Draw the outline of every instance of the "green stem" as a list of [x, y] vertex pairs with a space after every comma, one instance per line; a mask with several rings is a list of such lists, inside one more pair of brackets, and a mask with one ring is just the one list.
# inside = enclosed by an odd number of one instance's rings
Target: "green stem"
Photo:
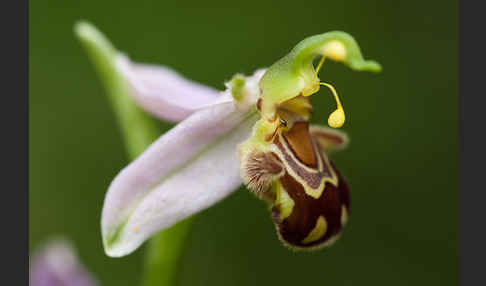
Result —
[[145, 286], [152, 286], [173, 285], [177, 284], [178, 269], [180, 264], [180, 258], [184, 248], [184, 245], [190, 231], [194, 218], [192, 217], [180, 222], [174, 226], [159, 233], [152, 238], [149, 242], [145, 264], [145, 272], [143, 284]]
[[[132, 161], [140, 154], [160, 135], [160, 131], [156, 123], [143, 111], [136, 105], [130, 94], [130, 89], [122, 76], [116, 69], [115, 62], [118, 52], [104, 35], [88, 22], [78, 22], [75, 26], [75, 32], [93, 63], [97, 72], [101, 79], [113, 108], [124, 139], [127, 151]], [[144, 286], [171, 286], [176, 284], [177, 272], [184, 244], [189, 233], [193, 218], [181, 222], [172, 227], [157, 234], [148, 242], [143, 283]]]

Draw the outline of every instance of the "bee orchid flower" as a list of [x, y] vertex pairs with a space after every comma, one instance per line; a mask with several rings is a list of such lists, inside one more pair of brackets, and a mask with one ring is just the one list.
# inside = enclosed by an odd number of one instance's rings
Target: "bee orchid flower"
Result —
[[[327, 152], [344, 148], [349, 141], [345, 133], [329, 128], [310, 124], [312, 105], [309, 96], [317, 92], [322, 85], [328, 87], [336, 98], [337, 108], [329, 118], [329, 125], [334, 128], [342, 126], [345, 119], [343, 107], [332, 85], [320, 81], [318, 74], [325, 59], [341, 62], [355, 70], [380, 71], [380, 66], [376, 62], [364, 60], [357, 44], [351, 36], [343, 32], [329, 32], [304, 39], [287, 55], [267, 69], [261, 69], [248, 76], [237, 74], [226, 85], [226, 90], [218, 91], [186, 79], [169, 68], [132, 62], [127, 56], [115, 50], [101, 34], [91, 26], [85, 24], [78, 27], [78, 33], [88, 46], [96, 49], [99, 41], [105, 42], [115, 70], [130, 87], [130, 94], [140, 107], [161, 119], [178, 124], [154, 142], [145, 151], [118, 174], [109, 186], [103, 206], [101, 226], [105, 251], [110, 256], [117, 257], [131, 253], [153, 234], [211, 206], [229, 195], [244, 183], [248, 189], [269, 204], [279, 237], [286, 245], [296, 249], [313, 249], [328, 245], [337, 238], [348, 216], [350, 204], [350, 194], [347, 186], [339, 172], [327, 156]], [[315, 68], [313, 61], [320, 57], [320, 63]]]

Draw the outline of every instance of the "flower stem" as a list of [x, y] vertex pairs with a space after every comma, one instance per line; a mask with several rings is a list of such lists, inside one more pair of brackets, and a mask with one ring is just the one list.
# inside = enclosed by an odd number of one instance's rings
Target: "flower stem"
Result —
[[[82, 21], [75, 24], [75, 32], [93, 63], [97, 72], [100, 77], [114, 111], [123, 136], [126, 148], [130, 159], [134, 159], [146, 149], [160, 135], [160, 131], [156, 123], [143, 111], [136, 105], [130, 94], [130, 89], [122, 76], [117, 70], [115, 64], [116, 58], [119, 53], [102, 33], [89, 23]], [[154, 236], [148, 243], [146, 250], [146, 257], [143, 284], [145, 286], [171, 286], [176, 284], [177, 270], [184, 245], [194, 218], [189, 218]]]
[[161, 232], [154, 236], [149, 242], [145, 263], [145, 272], [143, 286], [176, 285], [177, 284], [178, 268], [184, 244], [192, 226], [193, 218], [188, 218], [172, 227]]

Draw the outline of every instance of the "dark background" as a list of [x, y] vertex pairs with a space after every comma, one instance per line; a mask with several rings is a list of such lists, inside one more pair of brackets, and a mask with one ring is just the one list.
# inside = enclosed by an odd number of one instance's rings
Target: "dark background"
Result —
[[[457, 66], [457, 1], [293, 1], [288, 3], [256, 1], [189, 4], [159, 1], [30, 1], [29, 128], [29, 190], [30, 250], [52, 235], [65, 235], [74, 241], [84, 262], [104, 285], [137, 285], [142, 271], [143, 248], [128, 257], [117, 259], [106, 257], [102, 248], [99, 222], [104, 195], [110, 181], [128, 161], [121, 137], [107, 98], [90, 62], [73, 34], [73, 23], [79, 19], [89, 20], [104, 32], [118, 48], [138, 61], [168, 65], [190, 78], [220, 89], [235, 72], [251, 73], [254, 69], [269, 65], [284, 55], [299, 41], [308, 36], [337, 29], [350, 33], [358, 42], [365, 57], [379, 61], [385, 67], [380, 75], [353, 72], [342, 65], [327, 61], [319, 77], [337, 87], [348, 117], [344, 128], [352, 138], [348, 150], [335, 154], [334, 160], [351, 185], [353, 205], [349, 223], [341, 238], [332, 248], [314, 253], [294, 253], [281, 246], [265, 206], [242, 188], [224, 201], [200, 214], [184, 253], [180, 285], [457, 285]], [[324, 90], [313, 96], [315, 123], [325, 124], [334, 104], [329, 93]], [[160, 125], [166, 131], [170, 125]]]

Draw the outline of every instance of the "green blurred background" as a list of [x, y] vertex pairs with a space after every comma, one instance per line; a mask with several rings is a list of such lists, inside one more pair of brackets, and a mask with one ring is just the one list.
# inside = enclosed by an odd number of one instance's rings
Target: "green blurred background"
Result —
[[[334, 84], [340, 94], [348, 116], [344, 129], [350, 134], [351, 144], [348, 150], [334, 155], [334, 161], [351, 184], [353, 205], [349, 224], [340, 240], [332, 248], [314, 253], [295, 253], [284, 248], [278, 240], [270, 217], [263, 203], [242, 188], [221, 203], [201, 213], [187, 244], [180, 272], [182, 285], [457, 285], [457, 114], [458, 22], [456, 1], [295, 1], [270, 3], [265, 1], [180, 3], [163, 1], [45, 1], [30, 1], [29, 136], [29, 165], [30, 251], [52, 235], [64, 235], [74, 240], [83, 261], [104, 285], [136, 285], [140, 281], [144, 247], [127, 257], [116, 259], [106, 257], [102, 248], [99, 220], [105, 192], [111, 180], [128, 161], [120, 132], [100, 81], [86, 55], [73, 35], [73, 25], [77, 19], [88, 19], [104, 32], [116, 46], [137, 61], [168, 65], [190, 78], [220, 89], [235, 72], [250, 73], [257, 68], [269, 65], [284, 55], [299, 41], [307, 36], [337, 29], [348, 32], [356, 38], [365, 57], [379, 61], [385, 67], [380, 75], [354, 72], [339, 64], [326, 62], [320, 78]], [[329, 92], [324, 89], [313, 97], [315, 109], [313, 121], [324, 125], [334, 105]], [[171, 126], [161, 124], [161, 131]]]

